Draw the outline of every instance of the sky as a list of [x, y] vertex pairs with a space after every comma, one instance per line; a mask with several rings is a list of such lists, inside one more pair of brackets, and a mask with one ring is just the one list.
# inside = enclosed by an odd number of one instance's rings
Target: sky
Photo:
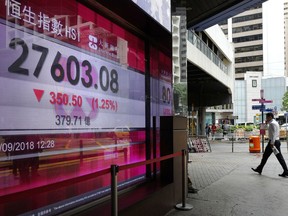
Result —
[[284, 76], [284, 17], [284, 0], [269, 0], [263, 4], [263, 42], [264, 64], [264, 76], [269, 77]]

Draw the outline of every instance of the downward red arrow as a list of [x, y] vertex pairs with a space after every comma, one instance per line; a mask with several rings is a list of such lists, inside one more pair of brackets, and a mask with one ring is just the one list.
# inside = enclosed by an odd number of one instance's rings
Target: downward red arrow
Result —
[[33, 89], [35, 95], [38, 101], [39, 103], [44, 93], [44, 90], [37, 89]]

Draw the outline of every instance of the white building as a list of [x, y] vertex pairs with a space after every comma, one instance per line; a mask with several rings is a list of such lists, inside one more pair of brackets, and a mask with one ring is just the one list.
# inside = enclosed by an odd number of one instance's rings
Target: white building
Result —
[[260, 90], [264, 89], [264, 98], [274, 102], [265, 104], [267, 108], [271, 109], [276, 113], [281, 112], [282, 102], [282, 98], [286, 90], [285, 64], [284, 27], [284, 5], [286, 13], [285, 17], [288, 18], [288, 0], [283, 1], [275, 0], [270, 0], [262, 4], [262, 7], [255, 7], [244, 12], [228, 20], [222, 27], [230, 40], [234, 42], [235, 52], [235, 83], [233, 111], [233, 115], [238, 116], [236, 122], [255, 122], [255, 115], [259, 114], [259, 110], [252, 110], [252, 105], [260, 105], [256, 102], [252, 102], [252, 99], [260, 98]]
[[[284, 33], [284, 17], [284, 5], [283, 1], [275, 0], [269, 0], [263, 4], [263, 70], [263, 77], [277, 77], [284, 76], [285, 66], [285, 61], [284, 54], [285, 56]], [[286, 11], [287, 14], [287, 8]]]
[[257, 101], [253, 101], [253, 99], [260, 99], [261, 95], [260, 91], [263, 90], [263, 98], [267, 101], [272, 101], [272, 103], [264, 103], [266, 109], [272, 110], [276, 118], [280, 113], [284, 113], [281, 111], [282, 105], [282, 99], [286, 91], [287, 81], [287, 77], [263, 77], [257, 72], [246, 72], [244, 80], [235, 80], [235, 88], [238, 91], [235, 91], [234, 104], [234, 108], [233, 112], [237, 114], [238, 118], [235, 123], [244, 122], [253, 122], [256, 124], [262, 122], [262, 119], [256, 116], [262, 116], [262, 112], [258, 109], [256, 110], [251, 108], [254, 105], [262, 105]]

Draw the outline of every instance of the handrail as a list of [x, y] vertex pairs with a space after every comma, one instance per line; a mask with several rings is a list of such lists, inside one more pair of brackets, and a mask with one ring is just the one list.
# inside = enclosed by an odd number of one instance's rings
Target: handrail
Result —
[[36, 188], [31, 188], [24, 191], [21, 191], [1, 196], [0, 203], [10, 202], [16, 199], [23, 198], [39, 192], [40, 188], [42, 193], [47, 191], [54, 190], [62, 187], [67, 186], [97, 177], [106, 174], [111, 173], [111, 210], [113, 216], [117, 216], [118, 212], [118, 206], [117, 183], [117, 173], [124, 170], [134, 168], [139, 166], [146, 165], [177, 157], [182, 155], [182, 203], [176, 205], [176, 209], [183, 210], [192, 209], [192, 206], [186, 205], [185, 201], [187, 188], [187, 183], [186, 185], [187, 179], [187, 152], [184, 148], [183, 150], [175, 153], [152, 159], [119, 166], [115, 165], [111, 165], [111, 167], [92, 173], [74, 178], [65, 180], [58, 182], [52, 183], [48, 185], [35, 187]]
[[[41, 192], [45, 192], [50, 190], [54, 190], [59, 188], [77, 183], [84, 181], [107, 174], [111, 173], [111, 169], [110, 167], [105, 169], [92, 173], [70, 179], [68, 179], [53, 183], [47, 185], [43, 185], [25, 190], [26, 191], [19, 191], [14, 193], [8, 194], [1, 196], [0, 203], [3, 203], [15, 200], [16, 199], [26, 197], [30, 195], [35, 194], [35, 192], [39, 192], [39, 189], [41, 189]], [[133, 163], [134, 164], [121, 165], [120, 170], [128, 169], [134, 167], [143, 165], [160, 161], [159, 159], [151, 159], [151, 160]], [[163, 158], [162, 160], [171, 158], [175, 156], [179, 156], [182, 152], [178, 152], [171, 155], [160, 157]]]
[[187, 152], [184, 148], [181, 152], [177, 152], [172, 154], [163, 156], [159, 158], [151, 159], [146, 161], [138, 162], [130, 164], [120, 166], [116, 165], [115, 164], [111, 165], [111, 215], [114, 216], [118, 216], [118, 201], [117, 180], [117, 173], [121, 170], [123, 170], [133, 168], [138, 166], [147, 165], [153, 163], [158, 162], [176, 157], [181, 155], [182, 157], [182, 203], [176, 205], [175, 207], [179, 210], [190, 210], [194, 207], [190, 205], [187, 205], [185, 201], [186, 197], [187, 185]]
[[145, 161], [137, 162], [130, 164], [123, 165], [119, 166], [119, 171], [128, 169], [137, 167], [138, 166], [147, 165], [152, 163], [159, 162], [163, 160], [169, 159], [174, 157], [181, 156], [182, 154], [182, 152], [180, 151], [169, 155], [167, 155], [163, 156], [159, 158], [152, 159]]
[[176, 152], [176, 153], [168, 155], [163, 156], [159, 158], [156, 158], [145, 161], [137, 162], [130, 164], [123, 165], [119, 166], [114, 164], [111, 165], [111, 215], [113, 216], [117, 216], [118, 214], [118, 199], [117, 180], [117, 173], [120, 171], [144, 165], [146, 165], [158, 162], [176, 157], [182, 155], [182, 152]]

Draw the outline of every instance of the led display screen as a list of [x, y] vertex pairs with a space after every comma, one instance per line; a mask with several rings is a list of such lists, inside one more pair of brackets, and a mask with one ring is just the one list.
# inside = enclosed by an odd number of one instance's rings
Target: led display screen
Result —
[[[69, 185], [69, 180], [77, 179], [109, 168], [111, 164], [125, 164], [145, 160], [145, 93], [144, 60], [138, 59], [144, 54], [144, 44], [141, 40], [75, 1], [40, 1], [7, 1], [1, 0], [0, 39], [0, 112], [0, 163], [1, 171], [0, 176], [1, 200], [0, 211], [12, 214], [55, 214], [105, 195], [109, 194], [109, 174], [99, 175], [91, 180], [83, 178], [84, 187], [79, 184]], [[128, 184], [146, 174], [143, 166], [122, 172], [119, 176], [119, 181]], [[32, 198], [20, 197], [17, 201], [16, 194], [26, 192]], [[26, 204], [16, 209], [8, 207], [20, 202]], [[68, 184], [63, 188], [56, 186], [68, 180]], [[45, 193], [39, 193], [50, 184], [51, 188]], [[56, 196], [61, 191], [62, 196]], [[59, 189], [54, 192], [54, 187]], [[13, 201], [8, 199], [14, 197]]]
[[[144, 75], [139, 73], [132, 72], [118, 64], [106, 61], [91, 55], [83, 53], [76, 49], [69, 48], [55, 43], [0, 24], [1, 39], [6, 46], [5, 53], [2, 58], [3, 62], [0, 66], [0, 88], [2, 121], [0, 134], [27, 132], [28, 128], [33, 133], [40, 133], [52, 130], [56, 131], [65, 129], [70, 130], [90, 131], [94, 128], [112, 128], [116, 125], [132, 127], [144, 127]], [[136, 94], [134, 91], [136, 82], [138, 85]], [[5, 29], [8, 33], [5, 38]]]
[[[112, 164], [123, 165], [146, 160], [145, 107], [145, 44], [143, 40], [76, 1], [68, 0], [0, 0], [0, 167], [0, 215], [54, 215], [110, 194], [110, 174], [105, 172]], [[156, 100], [152, 102], [159, 110], [158, 115], [168, 115], [172, 113], [170, 97], [171, 85], [171, 69], [170, 58], [154, 48], [151, 54], [157, 56], [154, 69], [158, 75], [151, 79], [151, 85], [158, 89], [155, 93], [155, 98], [162, 98], [160, 104]], [[144, 180], [146, 172], [145, 165], [125, 170], [119, 173], [118, 178], [120, 189]]]

